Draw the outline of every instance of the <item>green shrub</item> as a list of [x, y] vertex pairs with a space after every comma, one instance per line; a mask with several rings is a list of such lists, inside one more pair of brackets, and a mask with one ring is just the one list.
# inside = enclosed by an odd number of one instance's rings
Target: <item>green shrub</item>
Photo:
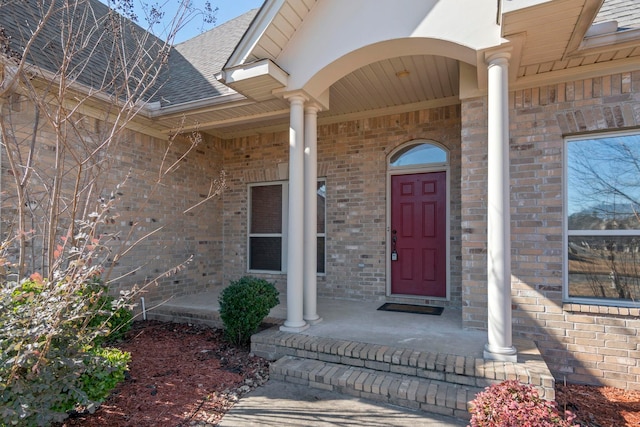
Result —
[[79, 390], [66, 390], [62, 395], [66, 397], [65, 401], [53, 408], [60, 413], [66, 413], [77, 408], [81, 400], [87, 404], [104, 401], [115, 387], [119, 383], [124, 380], [128, 364], [131, 359], [130, 353], [113, 348], [94, 347], [86, 352], [83, 364], [83, 372], [79, 377]]
[[89, 354], [89, 358], [84, 362], [88, 369], [80, 378], [82, 390], [86, 393], [89, 400], [93, 402], [100, 402], [107, 398], [116, 385], [124, 380], [127, 366], [131, 359], [130, 353], [124, 352], [114, 348], [95, 348]]
[[116, 384], [123, 379], [129, 355], [116, 349], [103, 348], [99, 345], [110, 333], [114, 313], [126, 310], [125, 301], [106, 297], [106, 289], [96, 278], [96, 274], [90, 270], [80, 269], [77, 276], [64, 276], [64, 280], [50, 281], [35, 275], [21, 283], [7, 282], [0, 284], [0, 388], [0, 425], [47, 426], [53, 422], [65, 420], [68, 410], [104, 400]]
[[105, 334], [96, 337], [93, 342], [96, 346], [105, 343], [113, 343], [124, 338], [124, 336], [131, 328], [133, 317], [133, 312], [124, 306], [114, 307], [115, 298], [108, 294], [108, 289], [98, 277], [89, 284], [84, 294], [92, 304], [90, 309], [95, 313], [90, 319], [88, 324], [89, 328], [94, 329], [103, 330]]
[[566, 419], [560, 415], [554, 402], [547, 401], [539, 397], [537, 390], [531, 385], [525, 385], [513, 380], [509, 380], [492, 385], [476, 395], [475, 399], [471, 403], [470, 411], [472, 415], [470, 422], [470, 427], [509, 427], [513, 426], [524, 427], [573, 427], [572, 421], [575, 417], [570, 413], [565, 413]]
[[260, 324], [268, 314], [270, 310], [279, 303], [278, 292], [274, 285], [263, 279], [246, 276], [239, 280], [231, 282], [230, 286], [223, 290], [219, 298], [220, 308], [220, 317], [223, 323], [225, 336], [227, 340], [237, 345], [245, 345], [249, 343], [251, 335], [256, 332]]

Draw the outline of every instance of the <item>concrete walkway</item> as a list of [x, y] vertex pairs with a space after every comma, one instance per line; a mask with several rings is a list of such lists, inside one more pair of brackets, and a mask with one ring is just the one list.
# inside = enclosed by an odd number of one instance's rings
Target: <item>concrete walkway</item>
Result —
[[222, 420], [220, 427], [246, 427], [253, 426], [276, 427], [284, 426], [295, 427], [325, 427], [329, 426], [370, 427], [407, 427], [429, 426], [434, 427], [460, 427], [468, 425], [463, 421], [452, 418], [365, 400], [337, 393], [285, 382], [270, 380], [263, 386], [256, 389], [243, 397]]

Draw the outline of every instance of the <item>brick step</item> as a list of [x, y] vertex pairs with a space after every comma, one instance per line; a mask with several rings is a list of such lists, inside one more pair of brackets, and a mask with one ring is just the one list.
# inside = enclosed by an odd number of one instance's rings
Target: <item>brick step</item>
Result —
[[284, 356], [270, 366], [270, 378], [335, 392], [404, 407], [468, 420], [470, 416], [468, 410], [468, 403], [482, 388], [449, 383], [441, 381], [396, 373], [379, 371], [362, 367], [344, 365], [312, 359]]
[[474, 357], [448, 354], [374, 344], [279, 331], [275, 328], [258, 333], [252, 337], [251, 349], [254, 354], [274, 361], [283, 356], [289, 356], [379, 371], [444, 382], [455, 385], [471, 387], [481, 389], [492, 384], [511, 379], [534, 385], [542, 398], [555, 400], [554, 379], [544, 364], [539, 363], [535, 360], [526, 360], [520, 363], [492, 361]]

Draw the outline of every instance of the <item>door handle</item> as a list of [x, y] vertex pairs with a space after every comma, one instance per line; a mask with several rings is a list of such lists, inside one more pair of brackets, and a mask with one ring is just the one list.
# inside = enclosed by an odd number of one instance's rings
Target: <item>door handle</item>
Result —
[[397, 237], [397, 231], [394, 229], [392, 232], [391, 258], [392, 261], [397, 261], [398, 259], [398, 254], [396, 249]]

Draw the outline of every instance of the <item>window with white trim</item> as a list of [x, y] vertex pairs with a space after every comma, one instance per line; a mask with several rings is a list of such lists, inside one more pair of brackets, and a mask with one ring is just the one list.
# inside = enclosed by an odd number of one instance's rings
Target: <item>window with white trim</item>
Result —
[[[262, 272], [286, 272], [288, 212], [288, 182], [273, 182], [267, 183], [253, 184], [249, 186], [249, 222], [248, 245], [248, 270]], [[326, 185], [324, 180], [318, 180], [317, 190], [317, 273], [325, 273], [325, 211]]]
[[640, 300], [640, 132], [573, 137], [566, 140], [566, 172], [565, 211], [566, 229], [565, 252], [565, 299], [573, 302], [628, 306], [637, 304]]

